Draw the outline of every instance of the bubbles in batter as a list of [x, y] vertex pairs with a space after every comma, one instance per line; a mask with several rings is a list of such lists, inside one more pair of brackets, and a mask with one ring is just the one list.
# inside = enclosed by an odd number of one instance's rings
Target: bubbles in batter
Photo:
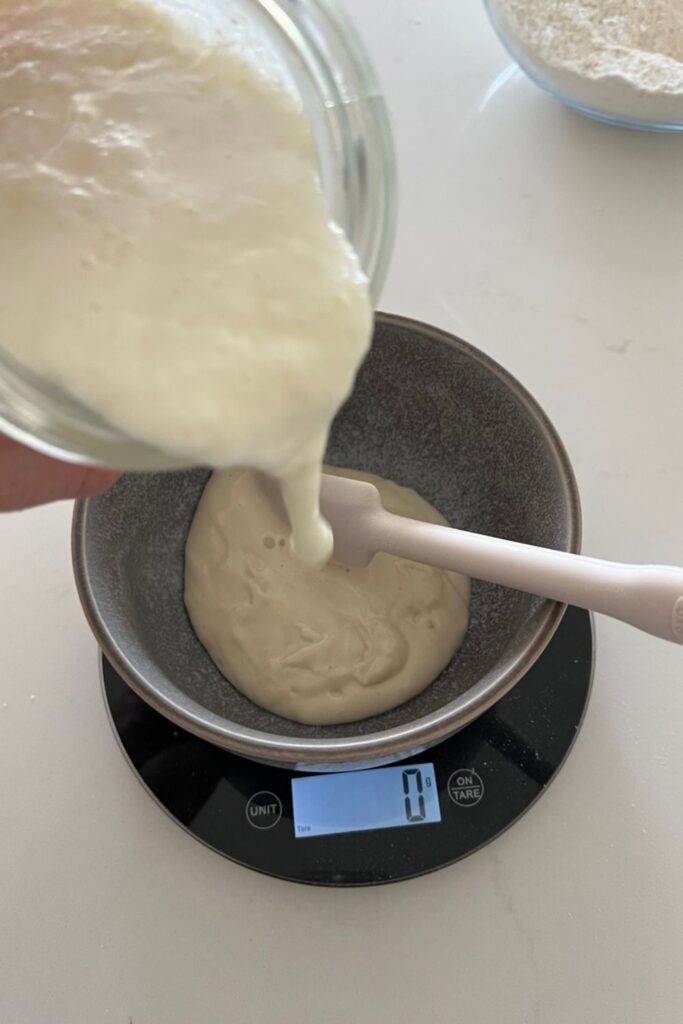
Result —
[[[279, 715], [306, 724], [324, 725], [355, 721], [391, 709], [421, 692], [436, 678], [461, 644], [468, 626], [469, 582], [465, 577], [380, 553], [366, 568], [348, 568], [332, 562], [319, 570], [306, 569], [281, 540], [288, 534], [287, 516], [279, 491], [269, 479], [253, 471], [215, 472], [204, 491], [192, 524], [186, 547], [185, 600], [190, 620], [201, 642], [227, 679], [255, 703]], [[325, 470], [374, 482], [388, 511], [429, 522], [444, 524], [443, 516], [413, 491], [377, 477], [346, 470]]]
[[352, 249], [326, 209], [309, 121], [300, 101], [278, 80], [239, 11], [228, 17], [224, 4], [175, 0], [0, 0], [0, 78], [2, 82], [2, 128], [0, 132], [0, 300], [3, 347], [17, 363], [94, 411], [126, 435], [169, 452], [191, 464], [257, 467], [280, 479], [292, 527], [292, 548], [310, 564], [323, 564], [331, 553], [331, 535], [318, 510], [320, 472], [329, 424], [348, 395], [370, 341], [372, 317], [366, 278]]

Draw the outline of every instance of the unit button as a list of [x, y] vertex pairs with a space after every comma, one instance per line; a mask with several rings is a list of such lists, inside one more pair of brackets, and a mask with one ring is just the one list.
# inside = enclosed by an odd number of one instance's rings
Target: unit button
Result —
[[477, 805], [481, 800], [484, 794], [484, 785], [480, 775], [471, 769], [467, 768], [457, 770], [451, 774], [447, 786], [449, 797], [457, 806], [470, 808]]
[[267, 830], [273, 828], [280, 820], [283, 810], [280, 798], [275, 794], [269, 791], [259, 791], [251, 796], [246, 805], [246, 818], [250, 825], [259, 830]]

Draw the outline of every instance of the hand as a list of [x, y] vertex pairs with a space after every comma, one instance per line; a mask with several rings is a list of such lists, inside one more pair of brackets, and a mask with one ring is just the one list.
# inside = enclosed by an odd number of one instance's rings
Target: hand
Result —
[[94, 496], [106, 490], [116, 482], [121, 473], [67, 464], [45, 456], [0, 435], [0, 512], [14, 511], [60, 500]]

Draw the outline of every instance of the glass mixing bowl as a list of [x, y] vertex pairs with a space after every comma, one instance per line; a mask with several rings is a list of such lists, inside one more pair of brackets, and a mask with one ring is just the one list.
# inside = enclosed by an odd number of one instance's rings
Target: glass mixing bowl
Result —
[[[350, 21], [332, 0], [194, 0], [193, 9], [223, 23], [225, 31], [237, 30], [257, 34], [261, 51], [299, 94], [307, 112], [315, 139], [321, 183], [331, 214], [352, 243], [369, 278], [373, 300], [378, 300], [393, 245], [396, 195], [394, 153], [388, 116], [369, 58]], [[0, 430], [40, 451], [73, 462], [132, 470], [156, 470], [185, 467], [188, 462], [146, 445], [119, 432], [91, 410], [24, 370], [0, 348]], [[183, 0], [163, 0], [170, 5], [183, 6]]]
[[[566, 105], [584, 115], [603, 122], [635, 129], [663, 132], [683, 131], [683, 96], [668, 98], [669, 116], [662, 115], [662, 95], [643, 90], [624, 89], [624, 80], [616, 75], [599, 78], [599, 89], [594, 80], [553, 67], [545, 61], [539, 59], [527, 49], [507, 11], [503, 0], [483, 0], [493, 27], [505, 48], [527, 77], [540, 88]], [[672, 107], [681, 110], [680, 116], [675, 116]]]

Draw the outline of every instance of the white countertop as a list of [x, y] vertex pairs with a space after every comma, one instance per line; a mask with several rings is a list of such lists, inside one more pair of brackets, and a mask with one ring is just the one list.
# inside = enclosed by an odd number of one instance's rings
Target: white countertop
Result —
[[[683, 651], [606, 620], [597, 622], [598, 656], [592, 702], [576, 747], [551, 789], [516, 825], [490, 846], [451, 868], [419, 880], [375, 889], [340, 891], [301, 887], [253, 874], [209, 851], [176, 826], [143, 790], [120, 753], [103, 710], [94, 643], [81, 614], [71, 579], [68, 538], [70, 508], [64, 506], [1, 518], [0, 833], [0, 1020], [7, 1024], [348, 1024], [415, 1024], [633, 1024], [678, 1022], [683, 995]], [[460, 334], [498, 359], [529, 387], [555, 421], [574, 459], [584, 504], [586, 552], [615, 559], [682, 562], [683, 204], [680, 199], [683, 139], [631, 133], [583, 121], [547, 99], [510, 67], [475, 0], [355, 0], [349, 5], [376, 61], [394, 118], [402, 186], [400, 230], [383, 308], [427, 320]]]

